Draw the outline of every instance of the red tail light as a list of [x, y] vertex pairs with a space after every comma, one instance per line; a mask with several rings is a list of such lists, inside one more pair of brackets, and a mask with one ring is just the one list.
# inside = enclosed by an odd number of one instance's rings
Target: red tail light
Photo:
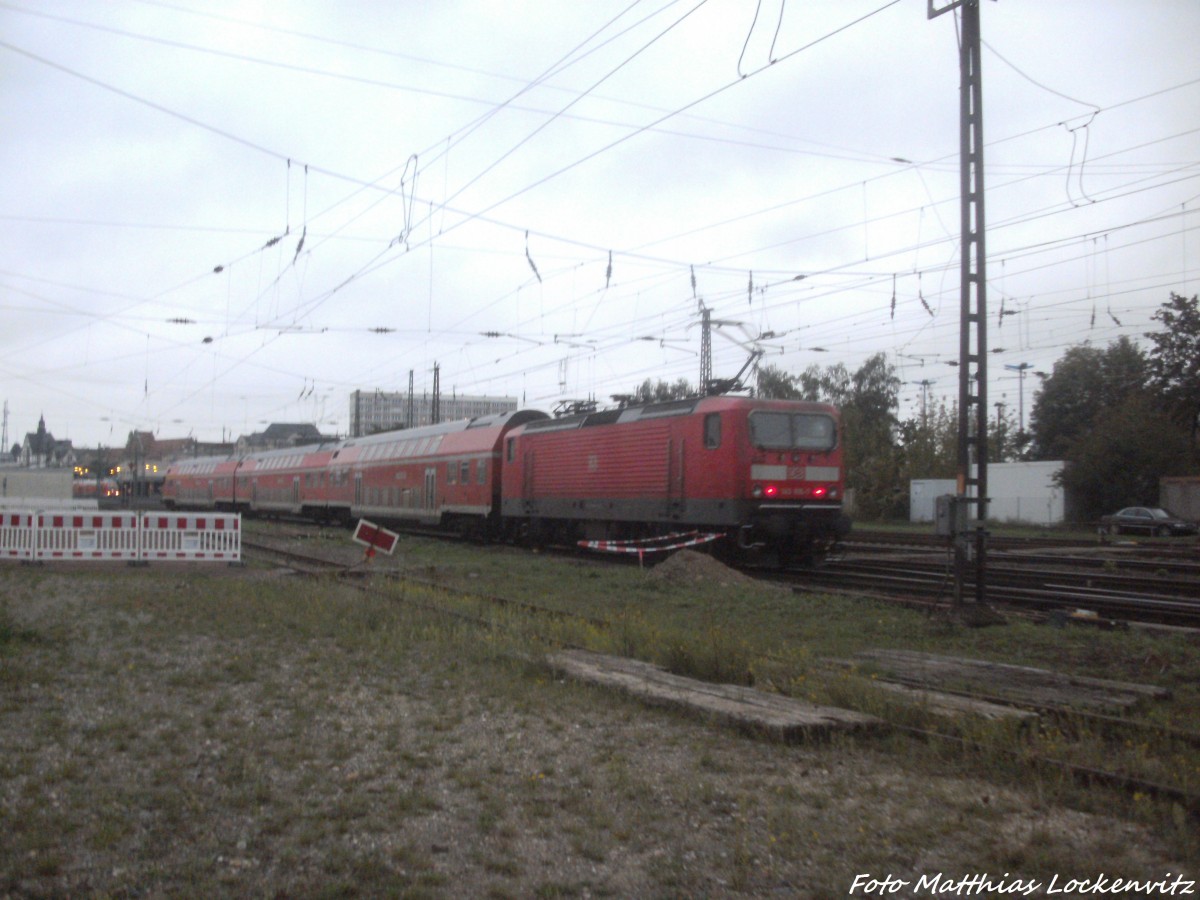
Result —
[[778, 496], [779, 492], [779, 488], [775, 485], [766, 485], [763, 492], [765, 497], [770, 498]]

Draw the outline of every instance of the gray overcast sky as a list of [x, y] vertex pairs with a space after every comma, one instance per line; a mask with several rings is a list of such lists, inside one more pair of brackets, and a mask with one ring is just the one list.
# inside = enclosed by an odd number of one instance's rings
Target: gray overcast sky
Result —
[[[430, 386], [437, 361], [443, 393], [507, 395], [546, 410], [558, 400], [627, 392], [645, 379], [699, 379], [699, 300], [727, 323], [714, 338], [714, 374], [733, 375], [746, 359], [745, 339], [771, 332], [764, 361], [792, 372], [840, 361], [851, 369], [883, 350], [906, 381], [907, 414], [926, 379], [934, 398], [955, 396], [958, 322], [958, 74], [956, 16], [927, 19], [925, 0], [659, 0], [603, 2], [265, 2], [204, 0], [0, 0], [0, 400], [8, 400], [10, 446], [45, 415], [49, 429], [82, 445], [123, 443], [130, 428], [217, 440], [279, 421], [318, 421], [324, 431], [346, 430], [350, 391]], [[1067, 346], [1141, 336], [1171, 292], [1195, 295], [1200, 276], [1200, 4], [1192, 0], [1001, 0], [982, 4], [991, 399], [1017, 405], [1016, 363], [1048, 371]]]

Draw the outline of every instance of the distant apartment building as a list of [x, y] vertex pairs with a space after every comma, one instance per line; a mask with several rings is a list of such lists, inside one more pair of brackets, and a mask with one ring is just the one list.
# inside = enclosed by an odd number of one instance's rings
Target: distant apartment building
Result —
[[[354, 391], [350, 396], [349, 435], [353, 437], [385, 431], [431, 424], [433, 420], [433, 398], [429, 393], [413, 394], [410, 413], [410, 400], [408, 392]], [[455, 395], [440, 397], [438, 421], [445, 422], [517, 410], [517, 398]]]

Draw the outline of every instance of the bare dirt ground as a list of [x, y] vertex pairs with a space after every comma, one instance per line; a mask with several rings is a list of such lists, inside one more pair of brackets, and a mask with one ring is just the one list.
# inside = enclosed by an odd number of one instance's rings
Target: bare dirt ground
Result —
[[0, 897], [85, 896], [845, 897], [859, 874], [906, 881], [896, 896], [918, 896], [919, 877], [1021, 879], [1041, 884], [1101, 875], [1160, 879], [1186, 871], [1173, 849], [1147, 829], [1115, 816], [1062, 808], [1044, 799], [1045, 784], [1004, 785], [958, 773], [953, 759], [931, 776], [928, 758], [915, 767], [887, 741], [856, 739], [806, 746], [773, 745], [559, 679], [531, 658], [518, 661], [501, 637], [414, 611], [392, 598], [269, 571], [221, 569], [140, 571], [0, 568], [0, 814]]

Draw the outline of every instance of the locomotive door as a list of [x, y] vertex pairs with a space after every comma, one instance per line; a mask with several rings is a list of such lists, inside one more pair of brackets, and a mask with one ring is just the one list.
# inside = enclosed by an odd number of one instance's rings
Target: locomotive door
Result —
[[531, 451], [524, 455], [522, 476], [523, 481], [521, 494], [523, 498], [523, 511], [525, 515], [531, 515], [535, 512], [534, 491], [535, 451]]
[[685, 503], [684, 477], [685, 467], [685, 441], [681, 439], [677, 441], [668, 438], [667, 445], [667, 464], [666, 469], [667, 483], [666, 487], [667, 515], [677, 518], [683, 511]]

